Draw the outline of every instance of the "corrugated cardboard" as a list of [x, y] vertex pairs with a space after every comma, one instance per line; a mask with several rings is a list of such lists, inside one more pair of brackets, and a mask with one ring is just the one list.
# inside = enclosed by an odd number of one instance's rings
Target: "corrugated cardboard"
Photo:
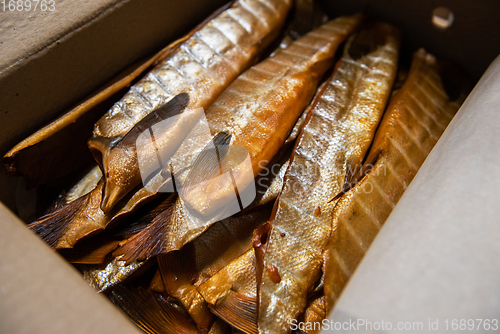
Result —
[[[181, 36], [225, 2], [221, 0], [212, 1], [188, 0], [179, 1], [149, 0], [102, 0], [96, 1], [56, 0], [55, 10], [51, 12], [0, 12], [0, 124], [0, 152], [2, 156], [17, 143], [66, 110], [75, 105], [122, 70], [141, 58], [158, 51], [172, 40]], [[10, 179], [2, 172], [0, 176], [0, 200], [14, 211], [15, 205], [12, 193], [16, 186], [16, 179]]]
[[[344, 315], [374, 319], [391, 316], [398, 317], [411, 315], [441, 317], [489, 316], [488, 309], [499, 314], [498, 294], [491, 282], [498, 284], [498, 272], [492, 269], [498, 255], [498, 235], [496, 193], [499, 187], [495, 179], [499, 155], [494, 145], [498, 141], [498, 108], [496, 117], [491, 106], [497, 96], [492, 90], [499, 85], [500, 67], [497, 60], [496, 67], [468, 101], [424, 165], [372, 247], [342, 297], [332, 317]], [[81, 1], [56, 1], [57, 10], [49, 16], [22, 17], [23, 29], [10, 33], [8, 50], [5, 31], [17, 26], [18, 18], [2, 12], [0, 31], [2, 61], [0, 67], [0, 153], [4, 153], [17, 142], [76, 103], [133, 61], [158, 49], [193, 26], [224, 1], [206, 2], [199, 0], [168, 1], [154, 0]], [[5, 206], [0, 206], [0, 333], [136, 333], [137, 329], [103, 297], [95, 294], [74, 269], [36, 237]], [[438, 4], [431, 0], [396, 2], [390, 0], [335, 2], [323, 1], [332, 17], [365, 9], [372, 16], [387, 20], [403, 28], [406, 51], [423, 44], [431, 52], [455, 60], [473, 76], [478, 76], [500, 51], [498, 10], [499, 3], [492, 0], [475, 1], [473, 5], [465, 1], [441, 1], [456, 13], [456, 24], [446, 31], [437, 31], [431, 24], [431, 11]], [[4, 173], [0, 173], [0, 199], [11, 208], [15, 207], [14, 195], [17, 179], [7, 180]]]
[[0, 261], [0, 333], [11, 334], [24, 333], [28, 334], [43, 333], [98, 333], [107, 334], [116, 333], [127, 334], [140, 333], [124, 315], [103, 296], [98, 294], [81, 278], [81, 274], [73, 267], [49, 248], [4, 206], [0, 204], [0, 218], [2, 231], [0, 235], [0, 246], [2, 257]]

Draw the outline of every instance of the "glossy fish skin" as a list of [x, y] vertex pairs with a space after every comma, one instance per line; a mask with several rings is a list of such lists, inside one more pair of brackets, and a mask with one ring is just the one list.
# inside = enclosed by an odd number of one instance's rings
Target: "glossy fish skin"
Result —
[[324, 289], [327, 302], [327, 311], [331, 310], [345, 285], [380, 229], [427, 156], [458, 109], [465, 95], [454, 102], [450, 102], [443, 87], [436, 60], [433, 56], [420, 49], [414, 56], [412, 66], [403, 87], [394, 95], [378, 130], [367, 161], [373, 161], [378, 156], [372, 170], [353, 188], [341, 197], [332, 213], [333, 234], [325, 256], [325, 285]]
[[146, 262], [137, 261], [130, 264], [127, 264], [118, 257], [113, 259], [104, 265], [82, 266], [79, 267], [83, 274], [83, 278], [98, 292], [105, 292], [118, 285], [142, 268], [147, 267]]
[[210, 306], [213, 313], [239, 330], [245, 333], [250, 334], [257, 333], [257, 325], [256, 320], [257, 310], [256, 297], [257, 299], [256, 282], [255, 257], [253, 248], [249, 250], [228, 264], [208, 280], [198, 287], [199, 292]]
[[207, 332], [214, 320], [206, 302], [197, 290], [197, 287], [252, 247], [251, 241], [253, 229], [266, 221], [271, 215], [271, 206], [267, 205], [256, 208], [250, 212], [225, 219], [216, 223], [205, 233], [184, 247], [180, 251], [174, 252], [158, 257], [159, 266], [164, 288], [166, 293], [178, 299], [197, 324], [200, 332]]
[[322, 260], [322, 253], [328, 242], [331, 231], [331, 212], [335, 204], [332, 200], [343, 188], [346, 172], [361, 163], [369, 147], [386, 105], [396, 74], [399, 44], [399, 31], [387, 24], [376, 23], [369, 29], [363, 30], [349, 39], [343, 54], [329, 83], [316, 102], [297, 141], [290, 166], [285, 176], [283, 189], [275, 205], [274, 212], [263, 248], [259, 245], [254, 245], [258, 254], [264, 250], [263, 259], [257, 258], [262, 277], [258, 276], [259, 306], [258, 324], [260, 333], [290, 333], [290, 320], [295, 319], [306, 308], [307, 294], [319, 279]]
[[[333, 63], [333, 59], [336, 49], [358, 25], [362, 17], [358, 16], [339, 18], [323, 25], [295, 41], [285, 49], [279, 49], [275, 54], [249, 69], [232, 82], [207, 111], [207, 120], [213, 133], [224, 131], [232, 135], [231, 145], [241, 146], [247, 148], [252, 164], [254, 177], [261, 171], [262, 161], [270, 161], [282, 146], [297, 120], [309, 103], [315, 92], [322, 76]], [[201, 184], [184, 196], [185, 200], [202, 215], [208, 215], [221, 208], [235, 193], [230, 181], [231, 175], [227, 174], [207, 184]], [[247, 184], [247, 172], [234, 168], [232, 172], [236, 184]]]
[[[110, 149], [143, 118], [152, 111], [180, 93], [188, 93], [189, 102], [184, 113], [179, 117], [179, 122], [192, 111], [201, 108], [207, 109], [219, 94], [242, 72], [253, 62], [256, 57], [273, 39], [279, 31], [291, 6], [291, 0], [240, 0], [206, 24], [178, 47], [177, 51], [159, 64], [140, 81], [96, 123], [89, 146], [94, 155], [103, 167], [106, 178], [105, 194], [102, 205], [103, 211], [109, 211], [119, 200], [140, 183], [139, 168], [136, 157], [127, 150], [115, 152], [109, 157]], [[169, 146], [178, 146], [183, 139], [178, 136], [171, 136]], [[136, 177], [120, 177], [121, 170]]]
[[[361, 17], [358, 15], [334, 20], [295, 41], [292, 45], [246, 71], [231, 84], [210, 108], [207, 112], [207, 119], [212, 133], [228, 133], [232, 136], [231, 145], [238, 145], [246, 148], [250, 155], [254, 176], [263, 169], [262, 161], [271, 161], [285, 141], [300, 115], [311, 99], [321, 77], [332, 62], [337, 46], [360, 24]], [[184, 200], [201, 214], [211, 213], [226, 203], [226, 195], [234, 196], [234, 188], [231, 181], [225, 179], [231, 175], [227, 172], [224, 177], [216, 178], [213, 182], [195, 187], [184, 196], [179, 197], [170, 216], [159, 219], [122, 247], [126, 258], [133, 259], [141, 259], [178, 250], [185, 244], [202, 234], [217, 218], [212, 218], [207, 222], [191, 215]], [[248, 177], [248, 170], [240, 174], [236, 169], [232, 171], [235, 180]], [[219, 184], [220, 180], [229, 182]], [[214, 188], [219, 190], [206, 192]], [[136, 249], [144, 249], [139, 253]]]
[[226, 296], [231, 291], [232, 291], [244, 294], [250, 297], [256, 297], [255, 274], [255, 258], [253, 249], [249, 248], [247, 251], [220, 270], [208, 280], [199, 286], [198, 290], [209, 304], [216, 305], [218, 300]]

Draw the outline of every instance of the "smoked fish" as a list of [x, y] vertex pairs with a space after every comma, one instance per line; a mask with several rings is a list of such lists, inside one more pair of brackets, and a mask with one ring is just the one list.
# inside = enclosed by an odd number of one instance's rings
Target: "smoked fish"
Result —
[[[142, 182], [136, 150], [135, 141], [119, 144], [120, 140], [133, 129], [136, 124], [147, 115], [181, 93], [188, 93], [189, 103], [172, 126], [166, 131], [155, 137], [156, 141], [173, 149], [179, 146], [192, 125], [191, 121], [192, 111], [201, 108], [207, 109], [222, 91], [255, 60], [256, 56], [277, 36], [291, 6], [291, 0], [240, 0], [207, 23], [184, 42], [170, 55], [130, 89], [128, 93], [107, 112], [95, 125], [93, 135], [88, 144], [96, 160], [101, 163], [104, 173], [105, 185], [101, 208], [105, 212], [109, 212], [118, 201]], [[157, 152], [152, 152], [154, 158]]]
[[[325, 255], [325, 283], [324, 290], [326, 299], [327, 311], [331, 310], [342, 290], [396, 204], [464, 100], [465, 94], [461, 94], [456, 101], [451, 101], [443, 85], [444, 78], [440, 73], [440, 66], [436, 58], [421, 48], [413, 56], [413, 61], [407, 78], [401, 89], [394, 95], [377, 132], [366, 161], [371, 165], [367, 174], [350, 190], [341, 197], [334, 208], [332, 216], [332, 236]], [[458, 81], [456, 85], [460, 89]]]
[[364, 29], [348, 40], [342, 57], [324, 90], [318, 97], [306, 120], [306, 124], [298, 138], [284, 182], [284, 187], [275, 204], [273, 216], [270, 221], [255, 239], [257, 266], [258, 300], [258, 333], [289, 333], [291, 321], [305, 310], [308, 294], [320, 277], [323, 251], [328, 243], [331, 231], [331, 212], [335, 205], [333, 199], [343, 188], [346, 174], [349, 169], [361, 164], [369, 147], [382, 116], [397, 72], [399, 41], [399, 30], [387, 24], [374, 23], [370, 28]]
[[257, 333], [257, 302], [255, 257], [253, 248], [249, 248], [246, 252], [227, 265], [205, 282], [198, 287], [199, 292], [210, 306], [213, 313], [234, 327], [248, 334]]
[[180, 250], [158, 257], [159, 269], [165, 293], [177, 299], [185, 308], [197, 325], [200, 332], [206, 333], [214, 321], [214, 317], [210, 311], [206, 302], [197, 290], [197, 286], [204, 282], [236, 258], [252, 247], [252, 233], [255, 228], [266, 221], [270, 217], [272, 207], [268, 205], [255, 208], [248, 213], [229, 217], [214, 224], [201, 236], [185, 246]]
[[[225, 173], [219, 178], [210, 179], [193, 185], [184, 197], [180, 196], [169, 215], [166, 214], [134, 237], [122, 247], [122, 252], [128, 260], [144, 259], [177, 250], [201, 234], [212, 224], [217, 221], [217, 217], [203, 220], [191, 214], [186, 203], [201, 215], [209, 215], [222, 209], [227, 198], [234, 195], [234, 188], [230, 176], [239, 184], [248, 185], [263, 168], [261, 161], [271, 161], [285, 141], [297, 120], [310, 101], [324, 72], [331, 66], [336, 49], [357, 27], [361, 20], [360, 14], [350, 17], [342, 17], [331, 21], [298, 39], [287, 48], [279, 50], [272, 56], [251, 68], [238, 77], [219, 97], [205, 114], [212, 133], [226, 133], [231, 135], [230, 145], [247, 149], [251, 163], [251, 180], [248, 180], [248, 171], [236, 168], [230, 173]], [[231, 163], [222, 161], [223, 166]], [[238, 191], [245, 190], [238, 187]]]
[[[89, 142], [92, 152], [103, 169], [103, 180], [89, 193], [70, 204], [35, 221], [30, 227], [55, 249], [70, 248], [81, 238], [104, 229], [111, 223], [120, 219], [156, 195], [156, 191], [143, 188], [125, 198], [128, 193], [141, 182], [134, 139], [156, 121], [172, 115], [172, 110], [165, 110], [165, 102], [183, 98], [172, 106], [182, 105], [181, 121], [161, 138], [156, 138], [160, 142], [167, 142], [170, 137], [169, 147], [175, 148], [192, 123], [193, 111], [200, 107], [207, 108], [210, 104], [231, 81], [254, 61], [257, 55], [273, 38], [278, 32], [291, 5], [291, 0], [242, 0], [236, 2], [229, 8], [211, 20], [185, 40], [136, 85], [100, 119]], [[164, 114], [159, 115], [151, 114], [153, 110]], [[107, 160], [110, 155], [114, 157], [111, 162]], [[158, 189], [164, 180], [155, 185]], [[121, 198], [120, 206], [115, 204]], [[174, 114], [180, 114], [178, 109]]]

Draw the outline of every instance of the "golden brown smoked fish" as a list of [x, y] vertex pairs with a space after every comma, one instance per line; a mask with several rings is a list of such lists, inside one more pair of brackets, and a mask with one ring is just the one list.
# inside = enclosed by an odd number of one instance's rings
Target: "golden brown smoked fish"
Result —
[[[252, 249], [252, 238], [253, 230], [268, 220], [271, 214], [271, 203], [281, 191], [283, 178], [290, 158], [288, 151], [277, 162], [266, 167], [264, 173], [260, 174], [256, 188], [257, 196], [253, 203], [242, 213], [216, 223], [200, 236], [185, 246], [181, 250], [158, 257], [161, 276], [164, 282], [155, 282], [161, 288], [155, 287], [156, 291], [166, 293], [179, 299], [196, 323], [201, 331], [200, 325], [207, 325], [213, 320], [202, 316], [208, 308], [206, 303], [195, 288], [204, 282], [243, 253]], [[255, 274], [253, 274], [253, 287], [255, 288]], [[288, 139], [293, 140], [294, 133]], [[256, 329], [256, 320], [254, 324]]]
[[332, 198], [342, 190], [347, 170], [361, 163], [368, 149], [389, 97], [396, 74], [399, 44], [399, 32], [392, 26], [377, 22], [370, 29], [364, 30], [349, 39], [342, 57], [329, 83], [316, 102], [297, 141], [290, 165], [285, 176], [283, 189], [276, 203], [268, 231], [262, 230], [262, 236], [256, 239], [257, 272], [259, 297], [259, 310], [258, 321], [259, 333], [289, 333], [291, 321], [304, 311], [308, 293], [320, 277], [322, 253], [327, 244], [331, 230], [331, 212], [335, 204]]
[[198, 287], [199, 292], [210, 306], [213, 313], [234, 327], [248, 334], [257, 333], [256, 275], [254, 250], [250, 248], [248, 251], [227, 265], [209, 279]]
[[[191, 111], [199, 107], [206, 108], [235, 77], [249, 65], [279, 29], [290, 6], [290, 0], [243, 0], [237, 2], [229, 9], [220, 14], [197, 31], [177, 48], [177, 52], [171, 54], [135, 86], [96, 124], [94, 135], [89, 144], [97, 157], [101, 155], [105, 171], [111, 173], [112, 178], [105, 178], [112, 186], [106, 188], [104, 180], [91, 192], [69, 205], [36, 221], [30, 227], [55, 249], [70, 248], [81, 238], [106, 228], [114, 216], [129, 213], [138, 205], [154, 194], [142, 189], [130, 199], [124, 198], [123, 203], [111, 210], [117, 200], [131, 190], [140, 180], [137, 162], [132, 138], [126, 143], [122, 143], [111, 154], [116, 157], [115, 162], [125, 158], [124, 164], [118, 165], [109, 170], [107, 157], [112, 147], [131, 131], [139, 132], [137, 122], [143, 130], [153, 125], [156, 117], [149, 113], [182, 92], [190, 94], [183, 125], [189, 123]], [[169, 131], [163, 140], [179, 131], [179, 127], [174, 127], [176, 131]], [[105, 211], [101, 210], [104, 191], [108, 199], [104, 202]], [[167, 110], [160, 118], [165, 118], [171, 113]], [[175, 147], [180, 136], [170, 144]], [[150, 114], [152, 123], [145, 116]]]
[[198, 286], [236, 258], [252, 247], [252, 233], [255, 228], [269, 219], [272, 207], [268, 205], [256, 208], [247, 214], [230, 217], [216, 223], [205, 233], [178, 251], [157, 257], [164, 288], [167, 294], [178, 299], [197, 324], [200, 332], [207, 332], [214, 320], [206, 302], [196, 289]]
[[119, 139], [123, 138], [139, 121], [154, 110], [180, 93], [189, 93], [189, 103], [186, 109], [171, 128], [155, 138], [156, 142], [167, 142], [168, 147], [172, 149], [179, 146], [191, 125], [191, 112], [199, 108], [207, 109], [219, 94], [244, 70], [249, 66], [258, 54], [274, 39], [283, 23], [291, 4], [291, 0], [239, 0], [230, 8], [220, 14], [191, 36], [171, 55], [157, 66], [140, 81], [96, 123], [92, 137], [89, 141], [89, 146], [97, 160], [102, 162], [105, 178], [104, 194], [101, 209], [107, 213], [115, 204], [142, 181], [134, 143], [114, 147]]
[[[236, 79], [211, 106], [207, 112], [207, 119], [213, 133], [226, 133], [231, 135], [231, 145], [243, 147], [249, 152], [254, 177], [263, 169], [261, 161], [271, 161], [284, 142], [298, 118], [313, 96], [321, 77], [332, 63], [337, 46], [359, 25], [360, 15], [336, 19], [307, 34], [296, 41], [286, 49], [280, 50], [273, 56], [252, 67]], [[185, 244], [204, 232], [216, 219], [201, 221], [189, 213], [183, 200], [179, 198], [170, 215], [162, 217], [158, 216], [157, 224], [152, 224], [122, 247], [122, 252], [128, 260], [142, 259], [180, 249]], [[209, 214], [221, 208], [226, 197], [234, 194], [233, 182], [218, 183], [231, 175], [227, 172], [223, 177], [211, 179], [193, 186], [186, 197], [189, 204], [202, 214]], [[232, 173], [237, 184], [246, 184], [248, 172], [235, 168]]]
[[[257, 327], [257, 305], [255, 257], [253, 249], [249, 249], [244, 254], [227, 265], [205, 282], [198, 287], [198, 290], [209, 305], [212, 312], [225, 321], [241, 331], [248, 334], [253, 334], [258, 332]], [[303, 316], [300, 320], [305, 323], [304, 328], [318, 328], [317, 321], [321, 322], [325, 315], [325, 297], [322, 295], [318, 297], [311, 296]], [[305, 331], [308, 333], [314, 333], [314, 331]], [[313, 291], [313, 296], [318, 294]], [[320, 290], [322, 293], [322, 285]]]
[[464, 96], [454, 102], [450, 101], [443, 87], [436, 58], [421, 49], [413, 55], [413, 62], [408, 76], [402, 88], [394, 95], [378, 130], [368, 157], [366, 161], [374, 163], [370, 171], [349, 191], [340, 198], [333, 212], [333, 231], [331, 241], [325, 256], [325, 295], [327, 299], [327, 309], [331, 310], [343, 288], [387, 218], [431, 150], [460, 106]]

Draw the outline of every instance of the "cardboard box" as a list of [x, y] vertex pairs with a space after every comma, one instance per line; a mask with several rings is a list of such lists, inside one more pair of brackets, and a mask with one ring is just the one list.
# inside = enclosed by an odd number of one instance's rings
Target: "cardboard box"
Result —
[[[330, 319], [361, 319], [401, 321], [419, 321], [423, 319], [439, 319], [442, 327], [446, 318], [451, 319], [492, 318], [500, 313], [500, 274], [495, 263], [500, 254], [497, 240], [499, 211], [497, 201], [500, 185], [496, 179], [500, 156], [498, 147], [500, 116], [500, 63], [498, 59], [449, 127], [384, 227], [340, 299]], [[79, 101], [131, 63], [157, 50], [192, 27], [224, 1], [99, 0], [95, 1], [56, 1], [54, 12], [36, 13], [1, 12], [0, 49], [0, 150], [2, 155], [16, 143]], [[33, 235], [9, 209], [14, 210], [17, 179], [8, 179], [0, 172], [0, 199], [5, 205], [0, 206], [0, 249], [3, 255], [0, 261], [0, 333], [135, 333], [140, 332], [105, 298], [98, 295], [79, 277], [79, 273]], [[432, 25], [432, 13], [436, 5], [435, 1], [322, 1], [331, 17], [365, 10], [369, 16], [393, 23], [403, 30], [403, 52], [407, 53], [421, 46], [439, 57], [454, 60], [473, 78], [479, 78], [500, 51], [500, 4], [494, 0], [468, 1], [441, 1], [439, 5], [447, 7], [454, 13], [454, 22], [449, 29], [441, 30]]]

